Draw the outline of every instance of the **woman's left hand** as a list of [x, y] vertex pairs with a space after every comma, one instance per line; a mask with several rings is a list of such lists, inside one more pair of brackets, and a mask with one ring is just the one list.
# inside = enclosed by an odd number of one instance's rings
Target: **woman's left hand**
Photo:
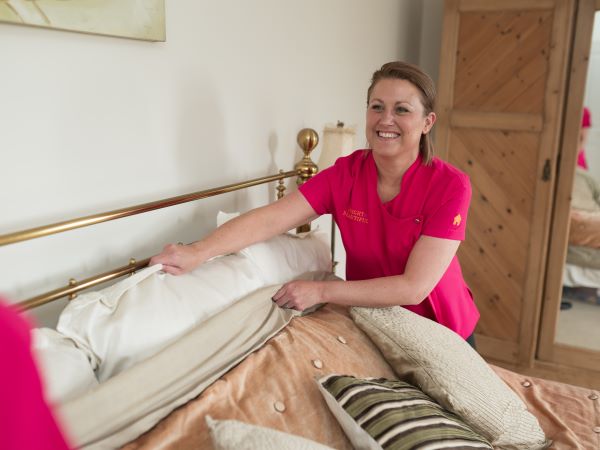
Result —
[[294, 309], [302, 311], [316, 304], [324, 302], [323, 294], [324, 292], [324, 282], [312, 281], [293, 281], [285, 284], [280, 288], [272, 298], [278, 306]]

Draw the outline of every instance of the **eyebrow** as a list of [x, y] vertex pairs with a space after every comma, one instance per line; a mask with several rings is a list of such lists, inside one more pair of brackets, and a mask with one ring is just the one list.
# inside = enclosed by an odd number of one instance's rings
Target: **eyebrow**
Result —
[[[407, 105], [413, 106], [411, 102], [407, 100], [401, 100], [396, 102], [395, 101], [394, 105], [405, 104], [409, 104]], [[371, 102], [376, 101], [383, 103], [384, 103], [384, 101], [378, 98], [373, 98], [369, 101]]]

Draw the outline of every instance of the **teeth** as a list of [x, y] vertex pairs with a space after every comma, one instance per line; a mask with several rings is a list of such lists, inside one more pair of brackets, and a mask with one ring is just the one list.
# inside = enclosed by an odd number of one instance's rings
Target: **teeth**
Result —
[[377, 133], [379, 137], [388, 138], [394, 138], [399, 136], [399, 134], [391, 132], [379, 132]]

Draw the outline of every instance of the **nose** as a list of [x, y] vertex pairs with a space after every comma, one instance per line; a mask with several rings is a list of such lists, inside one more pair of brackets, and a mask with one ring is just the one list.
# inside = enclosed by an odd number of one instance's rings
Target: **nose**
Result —
[[388, 108], [385, 108], [381, 116], [380, 121], [383, 124], [392, 124], [393, 122], [393, 110]]

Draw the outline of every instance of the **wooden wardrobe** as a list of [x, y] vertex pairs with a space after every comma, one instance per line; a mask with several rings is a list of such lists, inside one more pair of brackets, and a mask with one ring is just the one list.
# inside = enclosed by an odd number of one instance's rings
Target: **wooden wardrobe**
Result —
[[583, 385], [600, 387], [600, 353], [555, 344], [554, 337], [560, 304], [562, 272], [567, 247], [568, 219], [587, 66], [596, 0], [445, 0], [438, 92], [436, 148], [439, 155], [470, 175], [473, 189], [466, 241], [461, 246], [459, 256], [465, 277], [472, 290], [481, 314], [476, 336], [479, 352], [491, 362], [523, 372]]

